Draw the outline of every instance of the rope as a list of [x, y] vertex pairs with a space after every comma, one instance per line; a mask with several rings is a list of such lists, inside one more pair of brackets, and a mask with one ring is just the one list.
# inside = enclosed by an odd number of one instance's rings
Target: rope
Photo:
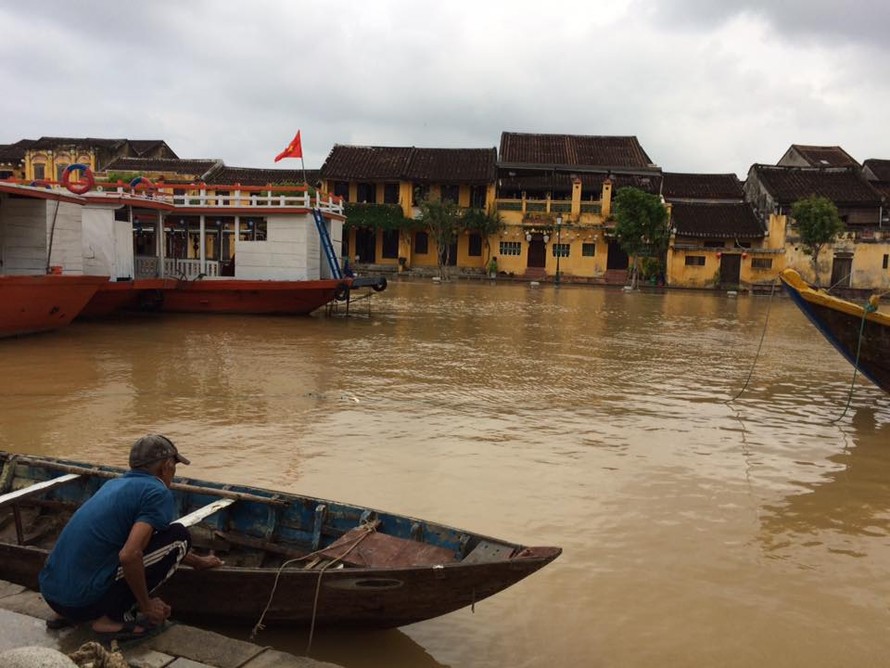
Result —
[[[357, 537], [343, 554], [327, 563], [320, 570], [314, 599], [309, 636], [306, 653], [308, 656], [314, 633], [315, 623], [322, 576], [326, 570], [345, 558], [350, 553], [369, 535], [376, 530], [374, 525], [366, 523], [361, 525], [365, 532]], [[254, 640], [259, 631], [264, 629], [263, 621], [271, 605], [281, 574], [286, 567], [296, 562], [307, 560], [324, 553], [329, 547], [308, 554], [285, 561], [279, 566], [268, 601], [257, 623], [253, 628], [249, 637], [250, 642]]]
[[765, 318], [762, 332], [757, 350], [746, 380], [743, 386], [735, 396], [723, 403], [727, 404], [731, 403], [739, 398], [747, 388], [753, 375], [754, 369], [761, 352], [767, 329], [773, 297], [775, 293], [775, 289], [778, 279], [774, 279], [771, 288], [770, 297]]
[[853, 395], [857, 373], [859, 369], [859, 362], [863, 337], [868, 314], [877, 311], [876, 299], [875, 302], [870, 301], [865, 304], [863, 308], [863, 313], [860, 324], [855, 362], [846, 404], [840, 416], [830, 422], [833, 424], [836, 423], [845, 417], [850, 407]]
[[90, 641], [83, 644], [76, 650], [67, 656], [78, 666], [85, 668], [129, 668], [129, 664], [116, 646], [116, 641], [113, 641], [111, 650], [107, 649], [99, 643], [94, 641]]

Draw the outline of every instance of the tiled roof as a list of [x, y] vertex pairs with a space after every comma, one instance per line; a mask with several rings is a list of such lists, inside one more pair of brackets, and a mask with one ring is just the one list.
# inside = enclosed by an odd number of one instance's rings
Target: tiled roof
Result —
[[490, 183], [495, 180], [495, 171], [496, 149], [454, 149], [399, 147], [353, 146], [337, 144], [333, 147], [321, 169], [322, 178], [337, 180], [366, 180], [370, 181], [399, 180], [418, 182]]
[[839, 146], [814, 146], [793, 144], [790, 150], [795, 150], [811, 167], [847, 167], [854, 166], [859, 167], [858, 162]]
[[856, 168], [829, 168], [823, 169], [803, 167], [783, 167], [767, 165], [752, 165], [748, 178], [754, 173], [764, 188], [780, 206], [788, 206], [800, 199], [813, 195], [826, 197], [839, 206], [879, 206], [881, 202], [881, 195], [867, 183]]
[[356, 146], [335, 144], [331, 150], [320, 171], [323, 178], [339, 180], [401, 180], [413, 148], [407, 147]]
[[878, 181], [886, 182], [890, 182], [890, 160], [878, 159], [866, 159], [863, 164], [863, 169], [866, 169], [871, 172]]
[[141, 156], [157, 148], [164, 148], [171, 153], [173, 153], [163, 140], [128, 140], [131, 146], [137, 155]]
[[202, 160], [198, 159], [143, 158], [131, 157], [124, 157], [113, 160], [104, 167], [104, 171], [140, 172], [145, 173], [172, 173], [196, 178], [205, 177], [210, 170], [221, 165], [221, 161], [206, 159]]
[[[213, 182], [219, 184], [237, 184], [249, 186], [304, 184], [304, 170], [284, 169], [264, 169], [229, 167], [224, 167], [212, 174]], [[320, 170], [305, 170], [306, 183], [314, 186], [320, 178]]]
[[727, 200], [740, 201], [744, 199], [744, 194], [741, 182], [735, 174], [697, 174], [664, 172], [662, 193], [666, 200], [671, 201], [681, 199], [708, 200]]
[[499, 165], [543, 165], [573, 167], [607, 167], [633, 169], [651, 169], [655, 167], [635, 136], [603, 136], [515, 133], [502, 132], [499, 155]]
[[71, 146], [84, 147], [99, 147], [109, 149], [115, 149], [128, 141], [124, 139], [87, 138], [42, 137], [34, 142], [29, 148], [37, 150], [45, 150]]
[[496, 149], [455, 149], [433, 148], [414, 148], [411, 153], [404, 175], [406, 180], [421, 183], [438, 183], [447, 182], [468, 184], [473, 183], [479, 184], [492, 183], [496, 177]]
[[677, 230], [676, 237], [737, 238], [742, 239], [763, 238], [766, 234], [749, 203], [727, 203], [677, 202], [672, 205], [671, 214], [671, 225]]
[[0, 164], [16, 164], [21, 162], [24, 160], [26, 149], [26, 140], [22, 140], [14, 144], [0, 145]]

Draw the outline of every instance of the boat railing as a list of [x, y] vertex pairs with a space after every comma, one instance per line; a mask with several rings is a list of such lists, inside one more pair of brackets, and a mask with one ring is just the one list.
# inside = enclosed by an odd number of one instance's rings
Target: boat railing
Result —
[[135, 273], [137, 278], [168, 277], [191, 280], [201, 277], [219, 277], [221, 262], [214, 260], [187, 259], [175, 258], [164, 258], [163, 265], [163, 272], [159, 272], [160, 264], [160, 258], [153, 256], [135, 256]]
[[343, 203], [341, 198], [301, 186], [284, 186], [262, 187], [234, 185], [211, 185], [183, 188], [169, 185], [132, 188], [124, 184], [118, 184], [116, 190], [118, 194], [140, 197], [171, 204], [179, 209], [200, 208], [318, 208], [325, 212], [343, 214]]

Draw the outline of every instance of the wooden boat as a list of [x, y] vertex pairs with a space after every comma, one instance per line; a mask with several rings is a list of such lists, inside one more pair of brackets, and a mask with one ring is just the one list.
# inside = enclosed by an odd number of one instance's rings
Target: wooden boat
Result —
[[794, 269], [786, 269], [779, 274], [790, 297], [829, 342], [868, 379], [884, 391], [890, 394], [890, 313], [878, 311], [878, 298], [873, 296], [865, 306], [832, 296], [807, 284]]
[[44, 276], [0, 276], [0, 338], [55, 330], [67, 325], [78, 315], [101, 285], [108, 282], [108, 277], [69, 275], [48, 275]]
[[[187, 621], [255, 625], [262, 619], [263, 625], [347, 625], [395, 627], [429, 619], [471, 605], [514, 584], [553, 561], [562, 551], [556, 547], [529, 547], [418, 519], [326, 500], [255, 488], [176, 478], [172, 487], [182, 523], [191, 527], [196, 551], [213, 550], [226, 564], [221, 568], [198, 572], [182, 566], [158, 594], [171, 604], [175, 618]], [[0, 453], [0, 578], [36, 589], [38, 574], [57, 535], [70, 516], [107, 479], [121, 475], [125, 469], [54, 459]]]

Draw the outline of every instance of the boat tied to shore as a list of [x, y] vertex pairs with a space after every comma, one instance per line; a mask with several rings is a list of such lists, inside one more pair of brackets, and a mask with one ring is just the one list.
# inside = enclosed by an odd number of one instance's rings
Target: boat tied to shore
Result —
[[880, 309], [879, 295], [873, 295], [865, 304], [861, 305], [831, 295], [806, 283], [795, 269], [784, 269], [779, 276], [792, 300], [826, 339], [865, 377], [885, 392], [890, 393], [890, 313]]
[[[559, 547], [531, 547], [412, 517], [334, 501], [252, 487], [176, 478], [172, 487], [180, 524], [190, 527], [196, 551], [212, 550], [226, 563], [221, 567], [200, 572], [181, 566], [158, 593], [171, 605], [177, 620], [207, 623], [289, 626], [322, 625], [396, 627], [429, 619], [475, 604], [538, 571], [562, 554]], [[0, 578], [36, 589], [38, 575], [60, 531], [74, 511], [108, 479], [122, 475], [127, 469], [46, 457], [0, 453]]]

